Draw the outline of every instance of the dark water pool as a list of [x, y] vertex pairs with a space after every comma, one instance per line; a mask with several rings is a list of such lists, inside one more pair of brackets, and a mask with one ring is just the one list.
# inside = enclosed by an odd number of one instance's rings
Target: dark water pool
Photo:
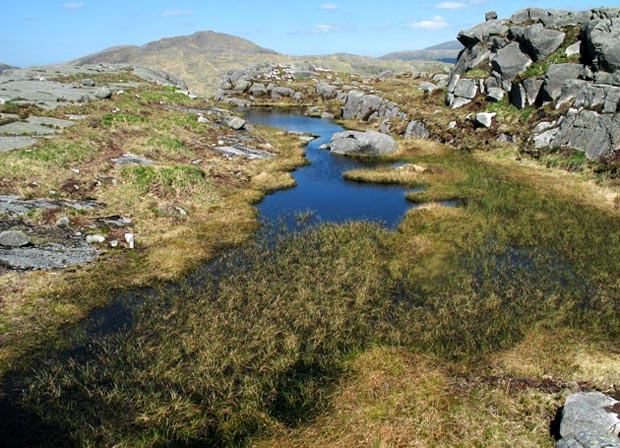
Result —
[[405, 192], [413, 190], [395, 186], [365, 184], [343, 180], [343, 173], [348, 170], [373, 166], [377, 165], [334, 154], [327, 150], [320, 150], [320, 146], [330, 141], [333, 134], [345, 130], [330, 120], [304, 116], [299, 110], [253, 109], [247, 112], [247, 118], [250, 122], [294, 132], [303, 132], [320, 135], [306, 146], [307, 156], [310, 164], [297, 169], [293, 174], [297, 182], [297, 187], [290, 189], [276, 192], [266, 197], [258, 206], [262, 221], [271, 221], [283, 218], [290, 225], [302, 219], [305, 224], [315, 224], [326, 221], [339, 223], [350, 220], [368, 220], [381, 222], [391, 228], [396, 227], [412, 204], [406, 201]]

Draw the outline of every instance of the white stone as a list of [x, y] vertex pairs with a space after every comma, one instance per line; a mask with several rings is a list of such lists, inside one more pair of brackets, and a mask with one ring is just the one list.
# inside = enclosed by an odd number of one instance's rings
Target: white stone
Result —
[[134, 249], [135, 247], [135, 238], [133, 233], [125, 233], [124, 237], [126, 242], [128, 245], [129, 249]]
[[91, 244], [98, 243], [102, 243], [107, 239], [102, 235], [88, 235], [86, 238], [87, 243]]

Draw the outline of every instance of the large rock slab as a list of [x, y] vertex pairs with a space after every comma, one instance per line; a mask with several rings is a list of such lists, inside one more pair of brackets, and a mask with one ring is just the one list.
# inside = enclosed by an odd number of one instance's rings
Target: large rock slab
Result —
[[34, 124], [27, 122], [16, 121], [2, 126], [0, 126], [0, 135], [10, 136], [33, 135], [49, 135], [58, 134], [59, 130], [44, 125]]
[[358, 90], [351, 90], [346, 96], [344, 107], [342, 111], [342, 115], [344, 119], [353, 119], [357, 118], [361, 105], [362, 100], [365, 94]]
[[535, 61], [539, 61], [547, 57], [559, 48], [562, 44], [565, 37], [565, 33], [556, 30], [546, 29], [541, 23], [526, 27], [515, 27], [510, 29], [510, 33], [511, 37], [519, 42], [526, 50], [529, 56]]
[[491, 37], [498, 36], [502, 36], [506, 34], [509, 28], [500, 20], [489, 20], [477, 25], [470, 29], [459, 32], [457, 39], [467, 48], [475, 47], [478, 43], [488, 41]]
[[576, 393], [568, 397], [563, 408], [559, 431], [562, 438], [557, 444], [557, 448], [620, 448], [620, 419], [618, 415], [620, 411], [620, 402], [600, 392], [590, 392], [588, 393]]
[[30, 146], [38, 142], [39, 140], [35, 138], [29, 136], [25, 137], [17, 136], [19, 137], [10, 137], [0, 136], [0, 153], [22, 148]]
[[614, 19], [595, 20], [588, 23], [583, 32], [584, 38], [585, 53], [586, 61], [591, 64], [596, 70], [605, 71], [612, 73], [620, 70], [620, 19], [616, 18]]
[[620, 114], [600, 114], [595, 111], [589, 110], [583, 110], [572, 116], [567, 116], [562, 122], [559, 129], [550, 146], [555, 147], [569, 148], [585, 152], [588, 159], [596, 161], [602, 161], [607, 157], [611, 156], [615, 151], [620, 151]]
[[73, 241], [65, 244], [53, 243], [43, 247], [0, 248], [0, 263], [12, 269], [23, 270], [43, 270], [62, 269], [73, 265], [80, 264], [95, 260], [99, 252], [87, 244]]
[[520, 46], [516, 41], [507, 45], [498, 51], [496, 57], [491, 62], [493, 69], [500, 74], [503, 82], [510, 83], [515, 78], [517, 74], [522, 72], [532, 64], [532, 59], [527, 54], [523, 53]]
[[527, 8], [516, 12], [511, 16], [510, 21], [515, 24], [524, 24], [528, 22], [537, 22], [541, 23], [547, 27], [561, 28], [569, 26], [573, 26], [582, 25], [590, 21], [593, 15], [592, 11], [588, 10], [584, 11], [571, 11], [559, 9]]
[[549, 67], [546, 75], [543, 80], [543, 84], [540, 91], [539, 96], [536, 101], [537, 105], [544, 105], [559, 99], [562, 93], [562, 88], [565, 82], [569, 80], [575, 80], [585, 75], [585, 68], [580, 64], [552, 64]]
[[360, 131], [343, 131], [345, 132], [335, 133], [331, 140], [330, 145], [332, 153], [347, 155], [385, 155], [390, 154], [396, 151], [398, 147], [397, 143], [391, 136], [374, 131], [358, 132]]
[[592, 109], [600, 107], [602, 112], [612, 114], [616, 112], [620, 106], [620, 87], [605, 85], [594, 84], [588, 81], [580, 80], [568, 80], [563, 85], [561, 91], [561, 95], [557, 102], [556, 108], [569, 101], [573, 100], [573, 107], [578, 108], [582, 107]]
[[10, 216], [17, 216], [24, 215], [33, 210], [42, 209], [49, 209], [69, 207], [78, 210], [92, 210], [105, 207], [105, 204], [94, 200], [69, 201], [42, 199], [24, 200], [18, 196], [10, 195], [0, 195], [0, 214], [4, 214]]

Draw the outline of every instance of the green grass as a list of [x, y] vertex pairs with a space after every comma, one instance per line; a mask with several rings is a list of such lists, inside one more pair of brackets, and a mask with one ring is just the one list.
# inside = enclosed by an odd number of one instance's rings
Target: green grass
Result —
[[188, 194], [195, 188], [202, 184], [206, 184], [205, 173], [197, 167], [191, 166], [157, 167], [139, 166], [137, 167], [129, 167], [123, 168], [121, 172], [122, 176], [130, 181], [142, 194], [153, 193], [160, 196], [181, 197]]
[[127, 113], [111, 113], [102, 115], [102, 124], [105, 129], [111, 129], [114, 125], [119, 124], [129, 125], [142, 122], [146, 120], [140, 116]]

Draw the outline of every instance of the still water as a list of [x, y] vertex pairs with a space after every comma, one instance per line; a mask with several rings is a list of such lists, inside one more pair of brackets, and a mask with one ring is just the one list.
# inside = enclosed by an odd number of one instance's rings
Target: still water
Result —
[[303, 116], [299, 110], [253, 109], [247, 112], [247, 119], [252, 123], [295, 132], [303, 132], [320, 136], [306, 146], [306, 157], [311, 164], [298, 168], [293, 174], [298, 185], [294, 188], [276, 192], [266, 197], [258, 206], [262, 221], [271, 221], [283, 218], [290, 224], [294, 223], [296, 217], [305, 216], [304, 223], [309, 225], [325, 222], [334, 222], [339, 223], [351, 220], [368, 220], [382, 223], [391, 228], [396, 227], [412, 204], [406, 201], [405, 193], [412, 190], [397, 186], [367, 184], [343, 180], [343, 173], [347, 170], [377, 166], [377, 163], [364, 162], [319, 149], [321, 145], [329, 143], [333, 134], [345, 130], [330, 120]]

